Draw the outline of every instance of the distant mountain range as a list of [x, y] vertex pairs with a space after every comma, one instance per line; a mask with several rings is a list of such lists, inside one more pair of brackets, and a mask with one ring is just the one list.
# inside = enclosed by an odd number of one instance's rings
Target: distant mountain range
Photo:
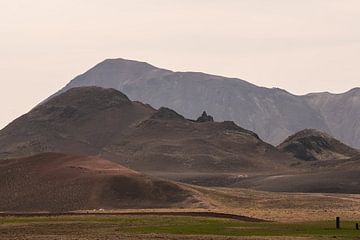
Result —
[[90, 86], [96, 86], [116, 89], [126, 94], [131, 99], [151, 104], [154, 108], [165, 107], [173, 109], [187, 118], [194, 119], [204, 111], [213, 116], [216, 121], [232, 120], [242, 127], [255, 132], [265, 141], [277, 145], [290, 135], [307, 128], [319, 129], [356, 148], [360, 148], [360, 88], [356, 88], [342, 94], [320, 93], [315, 93], [302, 96], [297, 96], [281, 89], [259, 87], [240, 79], [221, 77], [198, 72], [175, 72], [155, 67], [147, 63], [120, 59], [107, 59], [85, 73], [78, 76], [56, 94], [57, 95], [73, 87]]

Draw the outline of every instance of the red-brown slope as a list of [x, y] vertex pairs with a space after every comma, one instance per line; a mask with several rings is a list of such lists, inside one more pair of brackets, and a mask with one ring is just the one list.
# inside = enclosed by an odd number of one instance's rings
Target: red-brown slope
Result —
[[152, 178], [126, 168], [120, 165], [95, 157], [83, 157], [52, 153], [47, 153], [26, 158], [0, 161], [0, 211], [44, 211], [61, 212], [73, 210], [96, 209], [145, 208], [154, 208], [192, 206], [196, 201], [189, 192], [178, 185], [168, 181]]

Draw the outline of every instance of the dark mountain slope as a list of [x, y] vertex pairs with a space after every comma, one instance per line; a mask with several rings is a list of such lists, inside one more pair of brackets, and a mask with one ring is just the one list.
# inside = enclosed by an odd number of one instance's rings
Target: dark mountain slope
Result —
[[0, 132], [0, 158], [26, 156], [43, 152], [63, 152], [79, 154], [92, 155], [96, 154], [114, 138], [120, 138], [135, 125], [152, 115], [156, 111], [149, 106], [136, 102], [131, 102], [124, 94], [112, 89], [104, 89], [97, 87], [89, 87], [85, 88], [74, 88], [52, 99], [46, 103], [38, 106], [28, 113], [17, 119]]
[[281, 153], [275, 148], [259, 139], [257, 135], [250, 131], [244, 129], [231, 122], [205, 122], [201, 123], [187, 120], [181, 117], [175, 118], [172, 115], [172, 111], [162, 108], [154, 116], [138, 125], [130, 135], [123, 139], [114, 140], [112, 144], [107, 146], [103, 149], [102, 156], [111, 159], [127, 159], [124, 163], [138, 170], [147, 171], [184, 172], [188, 171], [219, 172], [279, 169], [285, 168], [290, 164], [294, 162], [291, 158]]
[[344, 144], [336, 139], [325, 133], [312, 129], [306, 129], [295, 134], [286, 139], [283, 143], [278, 146], [278, 149], [284, 152], [290, 153], [292, 155], [297, 158], [308, 161], [319, 160], [328, 160], [349, 159], [360, 153], [356, 150]]

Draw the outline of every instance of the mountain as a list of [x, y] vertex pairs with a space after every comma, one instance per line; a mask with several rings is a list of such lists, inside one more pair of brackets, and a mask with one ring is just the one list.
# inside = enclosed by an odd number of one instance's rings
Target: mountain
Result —
[[323, 93], [297, 96], [280, 89], [259, 87], [240, 79], [222, 77], [198, 72], [175, 72], [158, 68], [146, 63], [122, 59], [109, 59], [102, 62], [83, 74], [78, 76], [57, 93], [55, 95], [74, 87], [87, 86], [96, 86], [116, 89], [126, 94], [130, 99], [148, 103], [157, 108], [164, 106], [174, 110], [187, 118], [196, 119], [201, 111], [205, 111], [217, 121], [223, 121], [230, 120], [245, 128], [255, 132], [265, 141], [277, 145], [290, 135], [307, 128], [318, 129], [326, 132], [354, 147], [360, 148], [360, 119], [358, 118], [360, 110], [360, 92], [356, 89], [347, 93], [338, 95]]
[[108, 209], [137, 208], [193, 207], [199, 202], [192, 193], [175, 183], [146, 176], [117, 164], [95, 157], [76, 156], [53, 153], [45, 153], [40, 155], [20, 159], [4, 160], [0, 161], [0, 211], [20, 212], [29, 211], [35, 212], [40, 211], [61, 212], [77, 210]]
[[331, 134], [337, 138], [354, 147], [360, 148], [360, 88], [355, 88], [343, 94], [319, 93], [310, 94], [304, 97], [307, 102], [314, 108], [321, 113], [327, 126], [331, 129]]
[[286, 152], [299, 159], [308, 161], [319, 160], [334, 160], [349, 159], [359, 154], [360, 152], [346, 145], [334, 138], [327, 134], [317, 130], [311, 129], [306, 129], [295, 134], [289, 137], [281, 144], [277, 147], [281, 151]]
[[232, 122], [220, 122], [188, 120], [171, 109], [163, 108], [156, 110], [150, 106], [139, 102], [132, 102], [122, 93], [113, 89], [105, 89], [98, 87], [80, 87], [71, 89], [38, 106], [28, 113], [17, 119], [0, 132], [0, 159], [22, 157], [47, 152], [60, 152], [69, 154], [96, 155], [124, 165], [136, 170], [147, 171], [177, 172], [202, 171], [214, 172], [245, 171], [263, 171], [286, 168], [297, 161], [274, 147], [264, 142], [254, 133], [238, 126]]

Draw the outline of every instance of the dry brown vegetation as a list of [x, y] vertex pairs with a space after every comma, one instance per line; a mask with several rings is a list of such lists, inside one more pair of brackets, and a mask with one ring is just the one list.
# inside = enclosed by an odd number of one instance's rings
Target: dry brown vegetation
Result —
[[145, 209], [123, 209], [107, 211], [99, 211], [102, 213], [110, 212], [111, 213], [153, 213], [164, 212], [168, 213], [187, 212], [214, 212], [234, 214], [244, 216], [271, 221], [282, 222], [301, 222], [333, 220], [336, 216], [340, 216], [344, 219], [351, 221], [355, 221], [360, 219], [360, 195], [356, 194], [331, 194], [293, 193], [275, 193], [258, 191], [246, 189], [220, 188], [209, 188], [180, 184], [186, 189], [193, 192], [195, 197], [203, 202], [200, 208], [179, 208]]
[[197, 187], [191, 186], [196, 192], [198, 197], [212, 206], [212, 210], [217, 211], [244, 215], [251, 217], [274, 221], [287, 222], [301, 222], [306, 221], [333, 220], [336, 216], [340, 216], [348, 220], [360, 220], [360, 195], [356, 194], [333, 194], [311, 193], [278, 193], [258, 191], [247, 189], [225, 188], [213, 188]]

